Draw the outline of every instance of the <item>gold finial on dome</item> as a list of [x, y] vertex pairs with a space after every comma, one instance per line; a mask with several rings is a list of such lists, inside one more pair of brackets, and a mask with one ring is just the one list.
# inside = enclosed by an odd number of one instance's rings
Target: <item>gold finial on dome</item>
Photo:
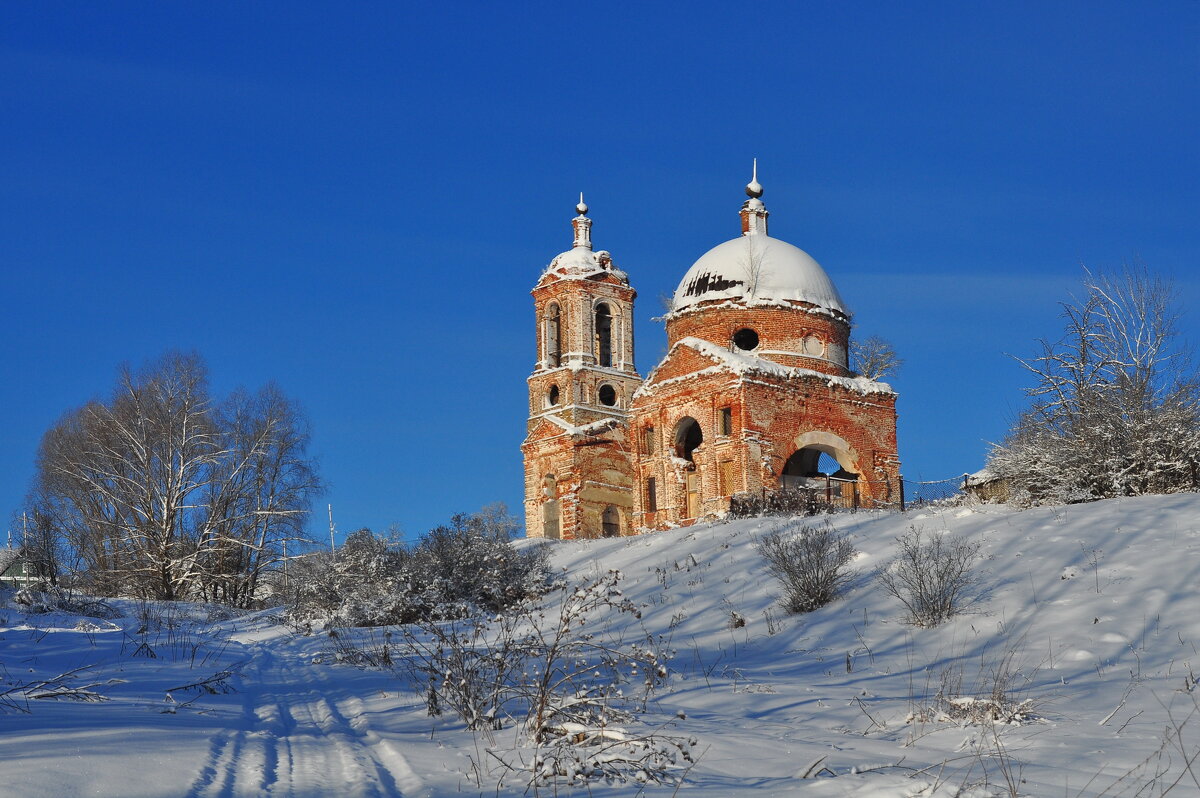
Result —
[[580, 192], [580, 197], [579, 202], [576, 206], [576, 209], [579, 215], [585, 215], [588, 211], [588, 207], [584, 201], [583, 192]]
[[763, 186], [758, 182], [757, 175], [757, 159], [755, 158], [753, 162], [753, 168], [752, 181], [746, 186], [745, 190], [747, 195], [752, 198], [757, 199], [761, 197], [763, 193]]

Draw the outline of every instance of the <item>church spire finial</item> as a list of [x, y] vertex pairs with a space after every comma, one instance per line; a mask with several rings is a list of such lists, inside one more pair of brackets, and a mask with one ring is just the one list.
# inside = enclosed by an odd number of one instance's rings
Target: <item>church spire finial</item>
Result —
[[763, 187], [757, 179], [757, 158], [753, 162], [752, 181], [746, 186], [745, 191], [749, 198], [743, 203], [740, 213], [742, 225], [742, 231], [744, 235], [758, 234], [767, 235], [767, 218], [769, 214], [760, 198], [763, 193]]
[[753, 165], [752, 180], [746, 187], [746, 194], [750, 197], [756, 199], [761, 198], [763, 191], [763, 186], [758, 182], [757, 175], [757, 159], [753, 158]]
[[589, 207], [583, 202], [583, 192], [580, 192], [580, 199], [576, 207], [578, 214], [572, 221], [572, 225], [574, 229], [574, 242], [573, 246], [576, 248], [592, 249], [592, 243], [590, 237], [590, 228], [593, 221], [586, 216]]

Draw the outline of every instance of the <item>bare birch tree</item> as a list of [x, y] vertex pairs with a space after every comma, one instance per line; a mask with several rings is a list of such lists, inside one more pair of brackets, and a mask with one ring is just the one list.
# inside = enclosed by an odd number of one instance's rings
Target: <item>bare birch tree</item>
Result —
[[199, 355], [170, 353], [137, 372], [123, 366], [110, 402], [91, 402], [63, 417], [44, 437], [39, 453], [32, 502], [37, 513], [55, 527], [75, 552], [94, 590], [170, 600], [198, 595], [243, 604], [252, 598], [259, 574], [277, 561], [279, 544], [301, 528], [310, 498], [320, 486], [311, 462], [303, 456], [308, 437], [302, 418], [274, 386], [253, 396], [238, 393], [216, 408], [208, 392], [206, 367]]
[[878, 336], [871, 336], [865, 339], [852, 341], [850, 345], [850, 363], [853, 371], [872, 380], [880, 380], [897, 372], [903, 362], [890, 342]]

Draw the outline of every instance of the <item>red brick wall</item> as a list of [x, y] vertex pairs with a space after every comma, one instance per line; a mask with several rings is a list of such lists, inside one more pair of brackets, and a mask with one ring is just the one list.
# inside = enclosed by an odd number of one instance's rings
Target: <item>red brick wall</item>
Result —
[[[801, 367], [838, 375], [846, 375], [845, 358], [849, 336], [849, 326], [846, 321], [823, 312], [811, 312], [812, 306], [799, 303], [790, 303], [786, 306], [748, 307], [725, 301], [716, 301], [691, 306], [681, 313], [669, 316], [667, 320], [668, 348], [684, 337], [697, 337], [725, 348], [730, 347], [734, 333], [741, 328], [751, 328], [759, 334], [760, 344], [754, 352], [783, 365]], [[812, 338], [824, 345], [824, 352], [812, 350]]]

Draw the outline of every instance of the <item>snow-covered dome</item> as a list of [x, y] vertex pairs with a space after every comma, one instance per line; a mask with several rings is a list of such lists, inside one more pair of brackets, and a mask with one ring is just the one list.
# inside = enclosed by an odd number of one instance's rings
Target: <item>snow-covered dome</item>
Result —
[[849, 316], [849, 314], [836, 288], [822, 267], [808, 254], [794, 245], [752, 229], [741, 236], [714, 247], [696, 261], [684, 276], [674, 294], [672, 310], [678, 311], [701, 302], [719, 299], [758, 301], [802, 301]]
[[848, 317], [848, 312], [836, 288], [822, 267], [807, 253], [791, 244], [767, 235], [767, 219], [769, 214], [761, 200], [763, 189], [757, 178], [757, 163], [755, 158], [752, 181], [746, 186], [747, 199], [740, 211], [743, 235], [714, 247], [697, 260], [684, 276], [673, 297], [672, 313], [711, 300], [730, 300], [756, 304], [767, 304], [794, 301], [806, 302]]
[[575, 235], [572, 249], [563, 252], [553, 258], [543, 273], [542, 280], [546, 279], [547, 275], [559, 278], [594, 278], [604, 273], [610, 274], [618, 279], [622, 284], [628, 285], [627, 275], [615, 266], [608, 251], [594, 251], [590, 236], [592, 220], [585, 215], [588, 210], [581, 193], [579, 202], [576, 207], [578, 214], [572, 221]]

